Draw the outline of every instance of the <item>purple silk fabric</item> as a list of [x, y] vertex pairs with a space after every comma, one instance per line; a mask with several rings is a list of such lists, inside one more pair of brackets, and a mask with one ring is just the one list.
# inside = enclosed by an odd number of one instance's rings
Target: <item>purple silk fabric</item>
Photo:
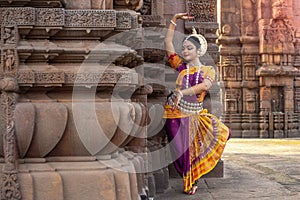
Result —
[[171, 148], [171, 151], [172, 159], [175, 160], [173, 163], [177, 171], [180, 175], [182, 177], [188, 172], [190, 168], [189, 149], [189, 117], [185, 117], [187, 118], [181, 118], [167, 119], [165, 125], [165, 129], [167, 133], [168, 140]]

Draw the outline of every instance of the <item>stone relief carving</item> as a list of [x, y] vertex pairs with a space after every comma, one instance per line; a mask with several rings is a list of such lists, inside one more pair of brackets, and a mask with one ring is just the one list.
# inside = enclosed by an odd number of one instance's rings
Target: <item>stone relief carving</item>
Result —
[[285, 50], [289, 50], [289, 48], [293, 48], [294, 34], [294, 29], [289, 20], [288, 13], [287, 5], [286, 5], [285, 1], [277, 0], [279, 1], [274, 2], [272, 6], [272, 18], [269, 25], [264, 31], [264, 40], [265, 40], [267, 44], [275, 44], [273, 51], [277, 52], [281, 52]]
[[256, 94], [255, 91], [252, 91], [248, 90], [247, 92], [246, 90], [245, 98], [246, 102], [245, 109], [247, 113], [255, 113], [256, 111], [256, 106], [257, 108], [256, 102], [257, 102], [256, 98]]
[[127, 29], [131, 28], [131, 23], [132, 25], [131, 18], [131, 14], [127, 12], [124, 12], [120, 11], [116, 13], [117, 19], [117, 27], [115, 28], [120, 29]]
[[244, 56], [243, 58], [244, 74], [244, 79], [247, 80], [255, 80], [256, 78], [256, 71], [257, 61], [257, 57], [255, 56]]
[[65, 77], [66, 83], [90, 83], [88, 84], [92, 83], [96, 84], [100, 83], [102, 84], [109, 83], [114, 84], [118, 82], [119, 83], [128, 83], [126, 84], [132, 83], [132, 79], [131, 77], [132, 75], [128, 73], [120, 73], [122, 72], [114, 73], [105, 72], [103, 73], [65, 73]]
[[230, 112], [237, 113], [238, 111], [238, 102], [239, 102], [241, 97], [241, 93], [240, 90], [236, 89], [232, 89], [225, 92], [225, 108], [226, 112]]
[[265, 30], [265, 41], [270, 44], [271, 43], [279, 44], [282, 43], [292, 43], [294, 39], [294, 30], [292, 26], [290, 25], [288, 21], [282, 20], [272, 20], [270, 25], [269, 28], [270, 29]]
[[224, 80], [238, 80], [241, 76], [241, 61], [240, 57], [236, 56], [224, 56], [222, 57], [223, 61], [222, 63], [223, 67], [223, 76]]
[[21, 84], [31, 84], [35, 83], [35, 77], [34, 72], [19, 72], [17, 76], [18, 83]]
[[1, 18], [2, 24], [6, 24], [5, 25], [9, 24], [28, 25], [34, 25], [35, 21], [35, 10], [36, 9], [27, 7], [25, 8], [0, 8]]
[[1, 54], [2, 58], [1, 57], [2, 68], [2, 72], [7, 73], [11, 72], [15, 72], [17, 69], [17, 53], [15, 49], [3, 49]]
[[15, 133], [14, 116], [14, 111], [16, 106], [17, 100], [17, 96], [16, 92], [18, 91], [18, 86], [16, 80], [12, 78], [5, 78], [0, 81], [0, 87], [1, 95], [0, 97], [1, 103], [0, 107], [2, 115], [1, 122], [1, 131], [3, 138], [3, 147], [4, 159], [5, 163], [2, 171], [3, 173], [1, 179], [1, 199], [21, 199], [20, 186], [18, 182], [17, 169], [17, 159], [16, 161], [17, 154], [15, 145], [16, 143]]
[[36, 83], [64, 83], [64, 73], [62, 72], [38, 72], [40, 73], [35, 73], [35, 79]]
[[116, 12], [114, 11], [90, 10], [66, 10], [65, 13], [65, 26], [68, 27], [88, 27], [93, 26], [98, 27], [115, 27], [116, 25]]
[[198, 22], [215, 22], [216, 20], [216, 0], [188, 0], [187, 3], [187, 10], [191, 15], [195, 17], [193, 21]]
[[37, 8], [36, 11], [36, 25], [43, 26], [63, 26], [64, 24], [64, 10], [60, 8]]
[[[24, 25], [49, 26], [79, 27], [96, 27], [109, 28], [126, 29], [130, 29], [137, 26], [138, 22], [137, 16], [134, 15], [128, 11], [102, 10], [65, 10], [61, 8], [19, 8], [0, 8], [0, 21], [9, 28], [2, 31], [2, 33], [9, 37], [8, 35], [16, 34], [13, 29], [6, 25]], [[13, 38], [12, 37], [6, 39], [7, 44], [12, 42]]]
[[14, 26], [3, 26], [1, 29], [1, 31], [2, 41], [1, 41], [3, 45], [15, 45], [17, 41], [17, 28]]

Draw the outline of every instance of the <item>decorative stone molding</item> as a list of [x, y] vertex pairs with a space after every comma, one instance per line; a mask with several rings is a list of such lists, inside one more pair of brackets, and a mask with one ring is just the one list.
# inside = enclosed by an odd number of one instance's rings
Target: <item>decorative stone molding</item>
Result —
[[41, 7], [62, 7], [66, 5], [66, 1], [68, 0], [0, 0], [0, 4], [3, 6], [11, 6], [9, 7], [18, 6], [24, 6]]
[[25, 85], [30, 84], [28, 85], [36, 84], [40, 85], [59, 84], [95, 84], [100, 86], [107, 84], [134, 84], [132, 85], [138, 84], [138, 74], [131, 72], [114, 72], [85, 73], [65, 72], [59, 71], [61, 72], [35, 72], [31, 71], [21, 70], [17, 76], [17, 80], [20, 85]]
[[216, 6], [216, 0], [187, 0], [186, 2], [186, 6], [187, 10], [194, 18], [191, 22], [216, 22], [217, 11]]
[[143, 21], [143, 25], [146, 26], [157, 26], [161, 25], [162, 17], [158, 15], [142, 15]]
[[109, 27], [113, 28], [116, 27], [116, 12], [111, 10], [65, 10], [65, 26], [68, 27], [104, 27], [108, 28]]
[[0, 106], [1, 114], [0, 125], [1, 129], [0, 130], [3, 140], [2, 139], [4, 159], [5, 163], [2, 172], [2, 176], [0, 180], [1, 189], [0, 194], [1, 194], [0, 199], [21, 199], [20, 186], [18, 182], [17, 169], [17, 160], [18, 154], [17, 149], [15, 145], [16, 144], [15, 129], [14, 112], [16, 105], [17, 101], [17, 97], [18, 85], [15, 79], [11, 78], [5, 78], [0, 80], [0, 89], [1, 93], [0, 98]]
[[130, 74], [122, 73], [110, 73], [106, 72], [104, 73], [66, 73], [66, 84], [71, 83], [86, 84], [84, 83], [91, 84], [108, 84], [114, 84], [119, 83], [120, 80], [122, 80], [122, 83], [132, 84], [132, 79], [130, 76]]
[[128, 12], [122, 11], [120, 11], [116, 13], [117, 22], [116, 23], [116, 28], [119, 29], [130, 29], [132, 25], [132, 21], [131, 14]]
[[19, 84], [31, 84], [35, 83], [35, 76], [34, 72], [30, 71], [24, 72], [26, 71], [21, 71], [23, 72], [19, 72], [17, 78]]
[[87, 27], [119, 29], [130, 29], [133, 27], [137, 27], [137, 17], [134, 16], [131, 11], [100, 10], [66, 10], [62, 8], [32, 8], [26, 7], [22, 8], [18, 7], [13, 8], [9, 7], [10, 8], [0, 8], [0, 22], [4, 25], [13, 25], [26, 26], [24, 25], [33, 26], [40, 26], [49, 27], [53, 26], [57, 27], [80, 27], [87, 28]]
[[0, 8], [0, 14], [1, 12], [0, 18], [1, 16], [0, 21], [5, 25], [17, 24], [18, 25], [35, 25], [35, 9], [33, 8], [26, 7], [22, 8], [18, 7], [13, 8], [9, 7], [10, 8]]
[[243, 69], [244, 75], [244, 79], [248, 81], [250, 81], [257, 80], [256, 73], [257, 67], [258, 65], [257, 60], [257, 56], [243, 56], [243, 61], [244, 71]]
[[62, 26], [65, 24], [64, 19], [64, 9], [60, 8], [37, 8], [36, 11], [36, 26]]
[[225, 112], [230, 113], [238, 113], [239, 111], [239, 102], [241, 98], [241, 91], [238, 89], [232, 89], [225, 92]]
[[240, 57], [234, 56], [223, 56], [222, 59], [222, 74], [223, 80], [240, 80], [242, 75], [241, 65], [241, 61]]

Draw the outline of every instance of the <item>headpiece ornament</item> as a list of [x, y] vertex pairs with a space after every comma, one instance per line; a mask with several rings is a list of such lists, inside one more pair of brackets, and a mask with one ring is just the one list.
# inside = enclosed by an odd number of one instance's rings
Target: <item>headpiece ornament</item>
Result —
[[207, 49], [207, 42], [203, 35], [197, 33], [196, 29], [195, 28], [194, 26], [192, 29], [192, 34], [188, 36], [185, 40], [187, 40], [191, 37], [193, 36], [197, 38], [198, 38], [199, 41], [201, 46], [200, 49], [201, 49], [200, 56], [202, 56], [206, 53]]

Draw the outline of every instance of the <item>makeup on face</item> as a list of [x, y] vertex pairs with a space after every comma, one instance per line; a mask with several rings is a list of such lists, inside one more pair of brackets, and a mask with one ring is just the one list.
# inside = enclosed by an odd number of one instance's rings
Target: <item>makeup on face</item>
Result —
[[184, 57], [189, 56], [192, 60], [195, 57], [197, 57], [197, 51], [196, 47], [192, 42], [188, 41], [184, 41], [182, 47], [182, 54]]

